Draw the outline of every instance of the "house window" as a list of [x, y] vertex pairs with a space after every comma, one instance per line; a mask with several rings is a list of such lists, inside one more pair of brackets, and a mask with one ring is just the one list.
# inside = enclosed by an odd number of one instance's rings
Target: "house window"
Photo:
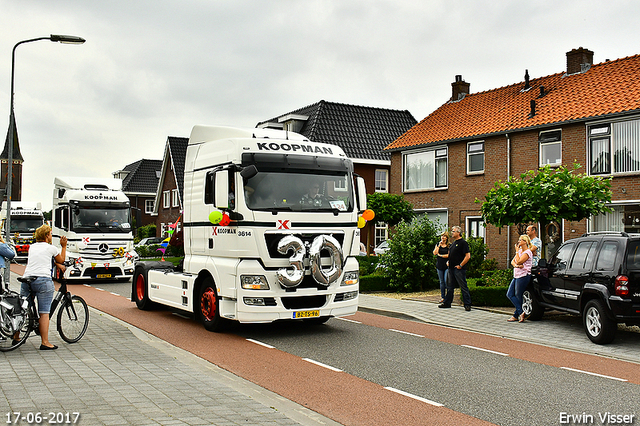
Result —
[[172, 207], [177, 207], [179, 206], [179, 202], [178, 191], [177, 189], [173, 189], [171, 192], [172, 200]]
[[443, 188], [447, 186], [447, 147], [438, 149], [408, 154], [404, 155], [404, 191], [419, 190], [426, 190], [438, 188]]
[[467, 144], [467, 174], [484, 173], [484, 142], [472, 142]]
[[548, 165], [555, 166], [561, 165], [562, 161], [562, 153], [561, 130], [557, 130], [551, 131], [540, 132], [539, 136], [540, 154], [540, 166]]
[[640, 233], [640, 204], [634, 203], [636, 204], [614, 205], [609, 205], [612, 211], [593, 217], [590, 222], [590, 231], [594, 232], [605, 231], [635, 233]]
[[388, 225], [385, 223], [376, 223], [375, 228], [375, 246], [376, 248], [379, 244], [388, 239]]
[[170, 191], [163, 191], [163, 208], [169, 208], [170, 206]]
[[640, 120], [631, 120], [627, 121], [596, 125], [589, 128], [590, 156], [590, 169], [592, 174], [603, 174], [636, 172], [640, 171]]
[[154, 209], [154, 200], [145, 200], [145, 213], [148, 214], [152, 214]]
[[380, 169], [375, 169], [375, 192], [388, 192], [388, 170]]
[[465, 220], [467, 220], [467, 231], [468, 237], [478, 237], [485, 238], [485, 230], [484, 223], [481, 217], [469, 217]]

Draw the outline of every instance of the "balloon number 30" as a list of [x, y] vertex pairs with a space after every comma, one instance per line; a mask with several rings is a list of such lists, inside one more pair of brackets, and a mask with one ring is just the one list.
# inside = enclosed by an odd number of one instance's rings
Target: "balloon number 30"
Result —
[[[316, 282], [327, 287], [341, 276], [343, 269], [343, 254], [339, 242], [331, 236], [327, 235], [320, 235], [315, 238], [311, 244], [308, 255], [311, 274]], [[289, 259], [291, 265], [294, 269], [281, 268], [276, 273], [279, 282], [285, 287], [289, 288], [294, 287], [300, 284], [304, 277], [304, 260], [307, 255], [307, 250], [302, 240], [294, 235], [287, 235], [280, 240], [277, 248], [279, 253], [286, 254], [290, 251], [293, 251], [293, 255]], [[322, 267], [321, 260], [321, 252], [324, 250], [330, 252], [331, 265], [326, 269]]]

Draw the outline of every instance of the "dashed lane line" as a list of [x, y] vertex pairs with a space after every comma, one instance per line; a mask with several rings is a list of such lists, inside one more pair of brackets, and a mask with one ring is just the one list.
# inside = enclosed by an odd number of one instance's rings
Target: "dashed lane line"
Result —
[[466, 345], [462, 345], [460, 346], [464, 347], [490, 353], [503, 356], [509, 356], [509, 354], [504, 353], [486, 349], [478, 347]]
[[562, 369], [570, 371], [577, 372], [590, 375], [614, 380], [618, 381], [627, 382], [628, 380], [626, 379], [614, 377], [586, 371], [571, 368], [567, 367], [559, 367]]
[[253, 339], [247, 338], [246, 340], [248, 341], [259, 345], [270, 349], [274, 349], [275, 347], [271, 345], [258, 341]]
[[339, 317], [334, 318], [343, 321], [349, 322], [357, 324], [362, 324], [362, 322], [345, 318]]
[[444, 405], [431, 400], [414, 395], [407, 392], [396, 389], [392, 387], [385, 387], [384, 389], [400, 394], [431, 405], [438, 407], [443, 407]]
[[303, 360], [314, 364], [328, 369], [337, 372], [342, 372], [343, 370], [324, 364], [318, 361], [313, 360], [308, 358], [302, 358]]
[[387, 330], [391, 331], [404, 334], [413, 336], [417, 337], [421, 337], [424, 338], [425, 336], [418, 334], [413, 333], [400, 330], [394, 329], [389, 329]]

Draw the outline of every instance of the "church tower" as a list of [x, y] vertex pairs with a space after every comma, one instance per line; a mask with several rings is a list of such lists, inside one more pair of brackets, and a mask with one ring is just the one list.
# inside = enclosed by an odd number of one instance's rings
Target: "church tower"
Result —
[[[12, 180], [11, 201], [21, 201], [22, 189], [22, 168], [23, 158], [20, 151], [18, 139], [17, 129], [14, 124], [13, 164], [12, 173]], [[9, 130], [6, 137], [4, 148], [0, 156], [0, 189], [4, 190], [7, 186], [8, 174], [8, 158], [9, 136]], [[1, 198], [2, 201], [6, 200], [6, 191]]]

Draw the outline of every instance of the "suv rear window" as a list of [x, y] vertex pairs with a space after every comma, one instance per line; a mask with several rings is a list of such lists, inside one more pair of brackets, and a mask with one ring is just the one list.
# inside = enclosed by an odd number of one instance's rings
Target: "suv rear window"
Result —
[[640, 269], [640, 241], [629, 241], [627, 255], [627, 269]]
[[609, 241], [605, 241], [600, 251], [596, 266], [596, 270], [603, 271], [609, 271], [614, 269], [616, 258], [618, 246], [616, 242]]

